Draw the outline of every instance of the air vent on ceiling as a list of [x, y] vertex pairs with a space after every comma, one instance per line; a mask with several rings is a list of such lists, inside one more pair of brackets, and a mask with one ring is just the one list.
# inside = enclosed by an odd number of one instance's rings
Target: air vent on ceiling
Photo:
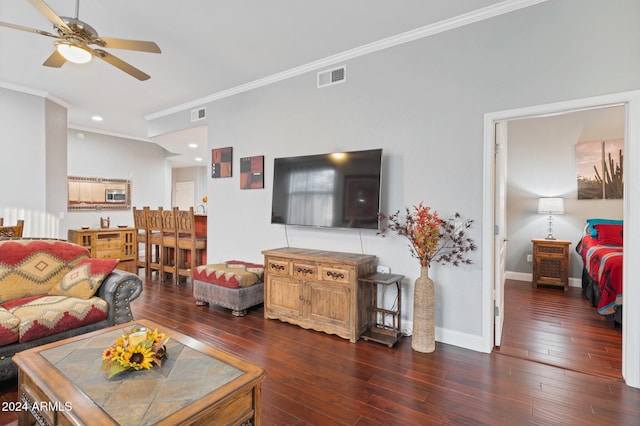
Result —
[[206, 118], [206, 109], [207, 108], [204, 107], [192, 110], [191, 111], [191, 122], [197, 121]]
[[334, 69], [318, 72], [318, 78], [317, 82], [318, 88], [326, 87], [332, 85], [344, 82], [346, 78], [346, 67], [347, 66], [343, 65]]

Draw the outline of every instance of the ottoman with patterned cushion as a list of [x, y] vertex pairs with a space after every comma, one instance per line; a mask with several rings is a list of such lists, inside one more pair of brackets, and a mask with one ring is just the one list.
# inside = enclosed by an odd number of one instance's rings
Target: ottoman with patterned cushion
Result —
[[247, 262], [233, 260], [218, 264], [209, 264], [196, 267], [193, 273], [193, 293], [197, 305], [215, 304], [232, 310], [232, 314], [236, 316], [243, 316], [247, 314], [247, 309], [260, 304], [264, 302], [264, 287], [263, 282], [264, 268], [263, 264], [255, 264]]

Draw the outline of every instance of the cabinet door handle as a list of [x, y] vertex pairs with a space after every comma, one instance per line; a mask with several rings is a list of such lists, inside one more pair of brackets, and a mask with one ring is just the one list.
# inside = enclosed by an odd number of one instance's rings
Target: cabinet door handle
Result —
[[298, 273], [303, 275], [305, 276], [313, 273], [313, 270], [309, 268], [306, 268], [298, 267], [297, 270]]
[[334, 280], [343, 279], [344, 279], [344, 274], [331, 271], [327, 271], [326, 275], [329, 277], [333, 278]]
[[270, 268], [276, 271], [282, 272], [285, 268], [283, 265], [272, 264], [270, 264]]

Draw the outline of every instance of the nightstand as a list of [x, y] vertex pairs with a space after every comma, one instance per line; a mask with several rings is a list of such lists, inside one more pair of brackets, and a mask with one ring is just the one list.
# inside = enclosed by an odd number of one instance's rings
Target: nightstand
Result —
[[533, 247], [533, 277], [532, 284], [535, 289], [539, 285], [545, 285], [563, 287], [564, 291], [568, 291], [569, 255], [569, 251], [570, 241], [562, 240], [532, 239]]

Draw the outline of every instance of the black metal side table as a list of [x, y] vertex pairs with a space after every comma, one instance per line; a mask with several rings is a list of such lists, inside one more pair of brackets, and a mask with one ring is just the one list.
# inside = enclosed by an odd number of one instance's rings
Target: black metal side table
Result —
[[[364, 283], [369, 283], [373, 285], [372, 294], [372, 299], [368, 308], [370, 315], [370, 323], [368, 328], [361, 336], [364, 340], [369, 341], [369, 340], [387, 345], [391, 347], [397, 342], [401, 334], [400, 330], [401, 322], [401, 283], [404, 278], [404, 275], [382, 273], [375, 273], [371, 275], [358, 280]], [[395, 284], [397, 289], [396, 298], [394, 305], [397, 309], [387, 309], [378, 306], [378, 287], [381, 285], [387, 286]]]

